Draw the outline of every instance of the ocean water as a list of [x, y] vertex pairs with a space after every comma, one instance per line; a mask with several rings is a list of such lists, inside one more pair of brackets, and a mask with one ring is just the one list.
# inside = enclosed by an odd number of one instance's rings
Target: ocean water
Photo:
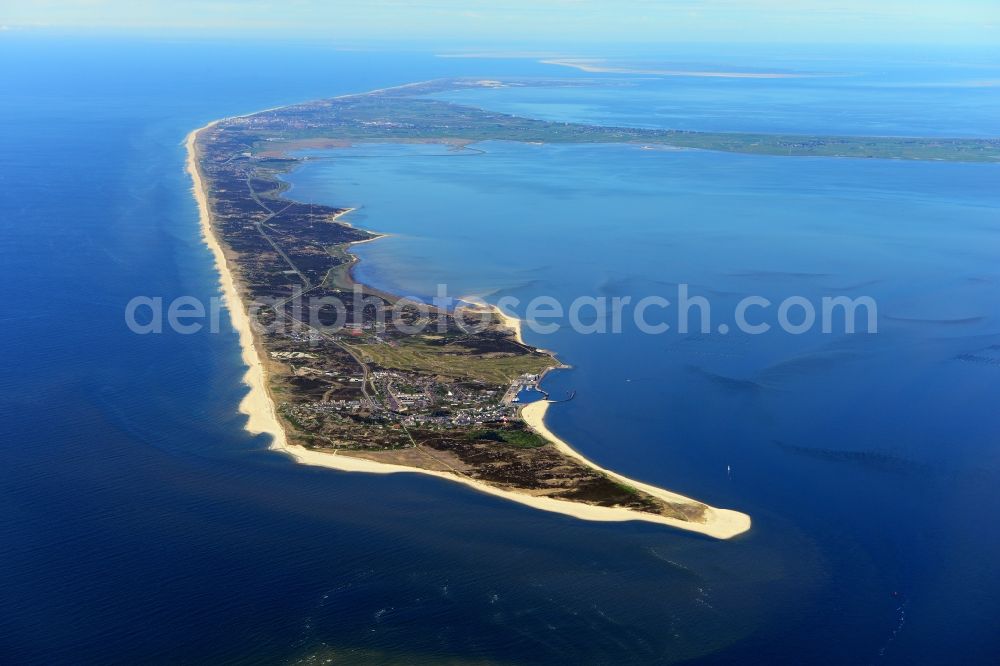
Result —
[[[740, 295], [870, 294], [879, 301], [880, 332], [875, 336], [777, 335], [579, 335], [566, 328], [527, 339], [557, 351], [574, 369], [551, 375], [544, 386], [555, 398], [576, 390], [576, 399], [550, 409], [550, 427], [605, 466], [753, 515], [754, 531], [729, 543], [642, 524], [593, 524], [536, 512], [432, 478], [353, 475], [296, 466], [241, 430], [242, 370], [235, 333], [134, 336], [124, 324], [124, 306], [133, 295], [210, 297], [218, 292], [210, 257], [201, 243], [180, 141], [189, 130], [215, 118], [295, 101], [447, 75], [578, 76], [574, 71], [517, 60], [442, 59], [413, 54], [349, 52], [308, 44], [148, 42], [5, 34], [0, 41], [4, 103], [0, 108], [0, 199], [3, 205], [4, 326], [0, 397], [5, 425], [0, 523], [0, 655], [5, 663], [294, 663], [333, 657], [345, 663], [645, 663], [754, 661], [828, 663], [991, 661], [1000, 651], [994, 629], [998, 613], [997, 456], [997, 166], [783, 159], [614, 147], [486, 145], [486, 155], [445, 154], [431, 146], [345, 150], [291, 174], [295, 197], [363, 207], [353, 221], [393, 235], [359, 248], [363, 280], [420, 296], [444, 282], [457, 292], [500, 297], [667, 294], [683, 281], [724, 315]], [[795, 105], [802, 91], [768, 81], [725, 103], [725, 84], [667, 81], [612, 105], [603, 86], [533, 98], [551, 117], [666, 125], [709, 108], [727, 109], [726, 127], [786, 97], [787, 131], [806, 131], [826, 102], [847, 100], [837, 131], [868, 132], [870, 116], [892, 125], [895, 115], [846, 79]], [[922, 120], [898, 119], [892, 134], [937, 127], [996, 136], [995, 114], [973, 112], [965, 125], [951, 110], [956, 98], [930, 86], [908, 86]], [[989, 68], [974, 61], [965, 69], [897, 65], [896, 81], [965, 81]], [[649, 96], [662, 98], [676, 88], [676, 111], [647, 114]], [[969, 109], [996, 105], [995, 88], [981, 88]], [[525, 104], [503, 94], [478, 104]]]

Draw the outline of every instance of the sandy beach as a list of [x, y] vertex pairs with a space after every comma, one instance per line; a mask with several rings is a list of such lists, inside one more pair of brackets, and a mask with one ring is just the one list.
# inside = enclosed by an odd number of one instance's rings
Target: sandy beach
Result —
[[215, 125], [217, 120], [190, 133], [185, 140], [187, 151], [187, 170], [193, 180], [193, 193], [198, 205], [202, 238], [212, 253], [219, 274], [224, 303], [229, 310], [232, 323], [238, 333], [243, 361], [248, 366], [243, 381], [250, 389], [239, 405], [239, 411], [247, 416], [246, 430], [253, 434], [267, 433], [273, 438], [272, 448], [281, 449], [287, 445], [285, 434], [281, 426], [267, 388], [266, 371], [257, 350], [249, 317], [238, 291], [234, 277], [228, 266], [224, 252], [212, 228], [207, 198], [197, 162], [195, 141], [198, 133]]
[[[602, 472], [615, 480], [643, 491], [669, 503], [707, 506], [705, 523], [699, 524], [662, 517], [651, 516], [654, 522], [662, 522], [683, 529], [693, 530], [721, 539], [731, 538], [750, 529], [751, 521], [749, 516], [740, 512], [712, 507], [693, 499], [661, 488], [637, 481], [601, 467], [586, 458], [549, 430], [543, 420], [551, 402], [543, 400], [530, 403], [521, 409], [521, 417], [530, 428], [551, 442], [562, 453]], [[629, 514], [637, 513], [632, 511], [625, 511]]]
[[480, 313], [490, 312], [500, 319], [502, 325], [513, 333], [516, 341], [520, 344], [525, 345], [522, 335], [523, 321], [517, 317], [507, 314], [497, 306], [487, 303], [481, 298], [477, 296], [461, 296], [455, 300], [460, 304], [456, 306], [456, 310], [460, 309]]
[[[689, 522], [623, 508], [596, 506], [503, 490], [456, 474], [376, 462], [344, 454], [322, 452], [289, 444], [268, 388], [267, 374], [248, 314], [222, 247], [212, 228], [207, 197], [197, 163], [196, 140], [198, 133], [219, 123], [215, 121], [190, 133], [186, 138], [187, 170], [193, 180], [193, 193], [198, 205], [202, 235], [213, 256], [220, 278], [220, 287], [234, 327], [238, 333], [243, 361], [248, 367], [243, 379], [249, 390], [239, 405], [239, 411], [247, 416], [246, 430], [252, 434], [267, 434], [273, 438], [269, 448], [290, 455], [296, 462], [344, 471], [382, 474], [395, 473], [420, 473], [464, 484], [478, 491], [539, 509], [590, 521], [615, 522], [636, 520], [662, 524], [722, 539], [731, 538], [750, 529], [750, 518], [743, 513], [709, 507], [705, 523]], [[531, 403], [523, 409], [522, 416], [530, 427], [549, 440], [564, 453], [621, 481], [670, 502], [700, 504], [694, 500], [604, 470], [587, 460], [545, 427], [544, 416], [548, 402]], [[495, 311], [514, 332], [518, 341], [524, 344], [521, 335], [521, 321], [493, 307]]]
[[[332, 216], [331, 221], [339, 221], [340, 218], [357, 210], [354, 206], [340, 211]], [[342, 222], [342, 224], [348, 224], [350, 223]], [[357, 242], [363, 242], [362, 240]], [[374, 240], [373, 238], [369, 240]]]
[[603, 60], [579, 59], [544, 59], [539, 61], [543, 64], [549, 64], [574, 68], [584, 72], [591, 73], [639, 74], [646, 75], [678, 77], [711, 78], [754, 79], [784, 79], [813, 78], [827, 75], [774, 72], [701, 71], [695, 70], [676, 70], [605, 65]]
[[496, 306], [493, 306], [493, 311], [502, 319], [504, 326], [513, 331], [516, 341], [521, 344], [525, 344], [522, 334], [522, 322], [519, 318], [509, 315]]

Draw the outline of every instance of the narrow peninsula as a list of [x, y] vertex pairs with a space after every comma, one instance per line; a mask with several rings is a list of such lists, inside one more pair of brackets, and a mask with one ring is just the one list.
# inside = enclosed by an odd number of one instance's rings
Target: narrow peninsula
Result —
[[[433, 94], [468, 87], [498, 87], [544, 83], [453, 79], [433, 81], [283, 107], [213, 122], [187, 136], [188, 162], [205, 238], [215, 257], [232, 320], [240, 336], [250, 390], [241, 405], [250, 432], [271, 434], [273, 447], [307, 464], [372, 473], [418, 472], [464, 483], [482, 491], [542, 509], [596, 521], [645, 520], [725, 539], [749, 530], [751, 522], [746, 514], [709, 505], [626, 477], [591, 463], [544, 427], [545, 401], [519, 406], [516, 396], [560, 363], [552, 354], [523, 343], [518, 321], [494, 309], [480, 308], [476, 313], [484, 324], [472, 332], [462, 323], [462, 309], [433, 309], [420, 320], [397, 296], [354, 282], [351, 244], [378, 239], [378, 235], [351, 226], [341, 218], [351, 211], [288, 199], [281, 177], [304, 159], [293, 154], [306, 148], [331, 148], [367, 142], [440, 142], [458, 147], [485, 140], [579, 143], [619, 143], [764, 154], [981, 161], [1000, 160], [1000, 144], [990, 140], [788, 136], [686, 132], [556, 123], [496, 113], [434, 99]], [[344, 307], [302, 312], [300, 295], [314, 302], [338, 302]], [[385, 323], [385, 318], [409, 324], [414, 333]], [[292, 325], [268, 326], [279, 320]]]

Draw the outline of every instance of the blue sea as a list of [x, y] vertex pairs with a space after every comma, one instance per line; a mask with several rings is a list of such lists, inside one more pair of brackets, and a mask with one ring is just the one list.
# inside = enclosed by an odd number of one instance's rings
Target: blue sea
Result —
[[[729, 70], [749, 62], [839, 75], [798, 79], [711, 79], [589, 74], [525, 59], [437, 58], [431, 53], [338, 50], [318, 43], [134, 41], [12, 32], [0, 38], [0, 82], [0, 205], [4, 219], [1, 399], [4, 427], [0, 517], [0, 661], [12, 664], [151, 663], [637, 663], [995, 663], [1000, 656], [998, 560], [1000, 320], [1000, 165], [751, 156], [619, 146], [480, 144], [481, 153], [422, 146], [366, 146], [324, 153], [288, 177], [298, 199], [360, 208], [348, 219], [389, 236], [359, 247], [358, 278], [379, 287], [426, 298], [444, 283], [452, 294], [498, 299], [665, 296], [673, 302], [681, 283], [712, 304], [712, 331], [648, 335], [627, 322], [620, 333], [526, 332], [527, 341], [552, 350], [572, 368], [547, 375], [542, 387], [555, 399], [576, 396], [549, 409], [549, 427], [603, 466], [753, 516], [753, 531], [728, 543], [642, 523], [596, 524], [535, 511], [429, 477], [356, 475], [295, 465], [241, 429], [242, 365], [235, 332], [136, 336], [125, 326], [124, 307], [133, 296], [216, 296], [217, 274], [201, 240], [181, 143], [187, 132], [213, 119], [282, 104], [451, 75], [597, 79], [584, 87], [461, 91], [448, 99], [553, 120], [687, 129], [844, 134], [1000, 136], [1000, 87], [996, 54], [812, 50], [795, 62], [751, 49], [697, 53], [695, 63]], [[878, 333], [720, 333], [740, 298], [870, 296], [878, 303]]]

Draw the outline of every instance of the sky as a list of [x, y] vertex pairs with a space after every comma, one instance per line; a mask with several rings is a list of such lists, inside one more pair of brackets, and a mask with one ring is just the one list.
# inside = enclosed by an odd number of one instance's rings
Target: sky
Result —
[[34, 0], [27, 2], [0, 0], [0, 31], [51, 29], [110, 30], [165, 34], [302, 36], [340, 41], [387, 40], [498, 44], [531, 44], [538, 48], [566, 43], [760, 42], [769, 43], [811, 43], [1000, 44], [1000, 0], [475, 0], [367, 0], [356, 2], [312, 0]]

